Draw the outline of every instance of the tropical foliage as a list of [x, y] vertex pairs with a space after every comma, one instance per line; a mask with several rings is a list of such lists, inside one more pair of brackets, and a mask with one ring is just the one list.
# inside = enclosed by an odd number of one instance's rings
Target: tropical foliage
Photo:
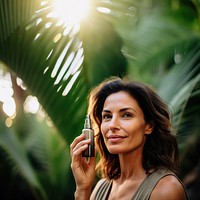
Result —
[[[16, 115], [14, 119], [9, 118], [1, 109], [0, 126], [0, 184], [2, 199], [73, 199], [74, 184], [70, 169], [69, 145], [76, 135], [80, 134], [87, 109], [87, 95], [91, 88], [107, 77], [116, 75], [120, 76], [127, 75], [138, 80], [152, 84], [171, 107], [174, 115], [173, 122], [177, 131], [178, 140], [181, 151], [182, 165], [182, 176], [188, 174], [199, 161], [196, 157], [188, 162], [188, 147], [194, 146], [199, 139], [200, 86], [199, 63], [200, 53], [200, 35], [199, 30], [200, 4], [199, 0], [132, 1], [134, 0], [114, 1], [90, 0], [90, 14], [79, 23], [71, 24], [66, 24], [51, 14], [54, 8], [54, 1], [30, 0], [0, 0], [0, 59], [3, 72], [1, 79], [10, 74], [16, 107]], [[24, 103], [29, 95], [37, 96], [41, 106], [40, 110], [44, 117], [24, 112]], [[20, 78], [28, 89], [24, 90], [16, 81]], [[14, 122], [10, 128], [5, 126], [5, 121], [9, 119]], [[195, 148], [192, 153], [198, 154]]]

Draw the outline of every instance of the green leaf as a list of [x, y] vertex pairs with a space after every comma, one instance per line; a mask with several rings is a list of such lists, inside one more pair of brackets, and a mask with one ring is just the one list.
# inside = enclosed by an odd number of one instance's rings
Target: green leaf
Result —
[[8, 162], [13, 165], [13, 169], [15, 169], [20, 175], [24, 177], [32, 188], [38, 190], [40, 194], [43, 199], [46, 199], [46, 195], [43, 188], [40, 184], [36, 175], [30, 163], [26, 154], [26, 152], [16, 135], [12, 130], [11, 128], [9, 129], [5, 127], [4, 123], [0, 120], [0, 148], [6, 153]]
[[[76, 24], [72, 27], [65, 27], [62, 25], [58, 25], [56, 19], [48, 17], [48, 13], [52, 12], [51, 1], [37, 11], [27, 25], [23, 24], [13, 31], [11, 35], [1, 42], [0, 51], [0, 59], [23, 80], [32, 94], [37, 96], [41, 104], [57, 128], [66, 138], [68, 142], [72, 141], [76, 134], [80, 134], [87, 107], [87, 94], [91, 87], [92, 87], [107, 77], [117, 75], [124, 75], [126, 72], [126, 61], [121, 52], [122, 41], [113, 28], [110, 23], [103, 18], [95, 11], [92, 20], [85, 20], [80, 26]], [[10, 17], [12, 13], [7, 12]]]

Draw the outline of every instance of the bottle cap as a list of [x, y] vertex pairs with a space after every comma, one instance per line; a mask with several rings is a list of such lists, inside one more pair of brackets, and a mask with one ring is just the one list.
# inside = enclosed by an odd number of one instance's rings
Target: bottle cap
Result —
[[91, 128], [91, 124], [90, 117], [89, 115], [86, 115], [85, 124], [84, 125], [84, 129], [90, 129]]

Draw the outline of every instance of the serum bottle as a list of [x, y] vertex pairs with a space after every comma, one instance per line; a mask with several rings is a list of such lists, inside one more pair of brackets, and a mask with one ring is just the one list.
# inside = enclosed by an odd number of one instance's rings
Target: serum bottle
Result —
[[91, 123], [89, 115], [86, 115], [85, 123], [84, 125], [84, 129], [82, 131], [83, 134], [85, 134], [85, 139], [91, 139], [91, 143], [89, 145], [88, 143], [88, 148], [84, 151], [82, 153], [82, 157], [92, 157], [96, 156], [93, 154], [95, 154], [94, 147], [94, 131], [91, 126]]

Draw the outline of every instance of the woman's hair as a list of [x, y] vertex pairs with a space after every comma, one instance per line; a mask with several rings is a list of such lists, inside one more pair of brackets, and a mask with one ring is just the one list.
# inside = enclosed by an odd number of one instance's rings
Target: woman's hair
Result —
[[153, 131], [151, 134], [146, 135], [146, 141], [144, 145], [143, 154], [143, 159], [142, 161], [143, 167], [146, 171], [146, 173], [150, 173], [150, 171], [160, 168], [166, 168], [176, 173], [178, 172], [178, 147], [175, 136], [172, 133], [172, 129], [170, 115], [168, 107], [164, 102], [157, 94], [153, 89], [146, 85], [135, 81], [130, 81], [125, 79], [121, 79], [116, 77], [111, 78], [103, 82], [98, 86], [92, 90], [89, 96], [89, 106], [88, 111], [94, 123], [94, 127], [96, 134], [95, 140], [97, 148], [100, 154], [100, 158], [97, 166], [97, 170], [105, 177], [112, 179], [116, 179], [120, 174], [120, 167], [118, 155], [109, 153], [109, 152], [106, 146], [100, 129], [102, 121], [102, 112], [105, 100], [110, 95], [122, 91], [126, 92], [132, 96], [137, 102], [142, 110], [144, 114], [144, 118], [147, 123], [153, 123], [154, 126]]

